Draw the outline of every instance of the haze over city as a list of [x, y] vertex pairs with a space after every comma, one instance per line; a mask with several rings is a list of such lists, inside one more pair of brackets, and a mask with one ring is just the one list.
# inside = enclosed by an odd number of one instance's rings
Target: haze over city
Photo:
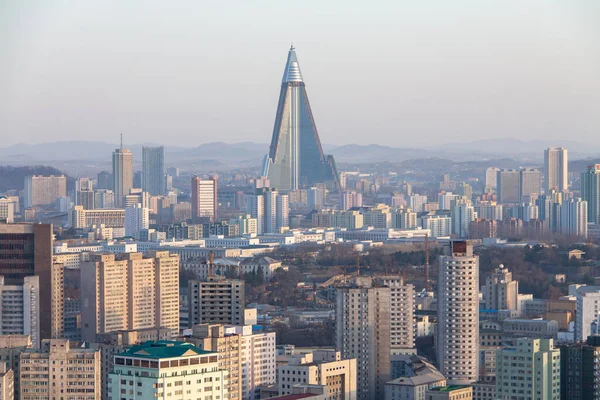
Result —
[[198, 2], [24, 1], [0, 4], [0, 300], [0, 400], [600, 400], [600, 2], [596, 1], [293, 1]]
[[326, 144], [375, 143], [404, 147], [506, 137], [546, 140], [568, 139], [600, 145], [600, 73], [600, 3], [592, 1], [525, 2], [439, 1], [427, 2], [397, 1], [393, 2], [321, 1], [285, 2], [145, 2], [142, 8], [135, 2], [102, 1], [4, 2], [0, 7], [0, 21], [4, 39], [0, 43], [0, 127], [3, 145], [80, 140], [117, 142], [118, 133], [124, 132], [129, 143], [153, 143], [192, 146], [215, 141], [267, 143], [271, 137], [283, 54], [292, 42], [296, 45], [322, 141]]

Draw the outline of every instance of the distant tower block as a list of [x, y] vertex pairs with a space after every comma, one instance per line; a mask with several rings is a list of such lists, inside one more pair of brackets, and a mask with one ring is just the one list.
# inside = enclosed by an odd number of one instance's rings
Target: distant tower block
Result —
[[270, 150], [263, 163], [262, 175], [269, 178], [271, 186], [283, 191], [300, 189], [313, 186], [317, 183], [326, 183], [331, 190], [339, 191], [340, 187], [339, 177], [333, 156], [329, 155], [324, 155], [311, 109], [294, 47], [289, 50], [286, 66], [284, 72]]

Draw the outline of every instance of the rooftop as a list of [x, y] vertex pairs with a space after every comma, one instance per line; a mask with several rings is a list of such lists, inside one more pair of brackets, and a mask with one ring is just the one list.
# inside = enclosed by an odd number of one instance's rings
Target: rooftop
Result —
[[429, 390], [433, 391], [442, 392], [449, 392], [457, 390], [465, 389], [470, 387], [471, 386], [463, 385], [451, 385], [447, 386], [437, 387], [429, 389]]
[[148, 341], [138, 345], [134, 346], [124, 353], [119, 355], [123, 356], [156, 359], [172, 358], [210, 354], [213, 354], [213, 352], [204, 351], [189, 343], [173, 341]]

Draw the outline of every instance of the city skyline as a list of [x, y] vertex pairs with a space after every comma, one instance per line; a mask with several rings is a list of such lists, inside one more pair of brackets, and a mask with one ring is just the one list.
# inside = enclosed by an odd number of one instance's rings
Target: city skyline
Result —
[[[481, 138], [522, 137], [556, 140], [574, 134], [591, 143], [600, 143], [595, 134], [600, 124], [593, 105], [599, 103], [600, 80], [595, 72], [600, 59], [600, 47], [593, 38], [600, 35], [593, 16], [598, 14], [598, 4], [581, 1], [548, 5], [523, 11], [518, 4], [486, 5], [465, 0], [467, 7], [438, 5], [434, 7], [404, 3], [379, 8], [345, 2], [344, 8], [333, 3], [321, 9], [311, 2], [300, 8], [294, 5], [270, 4], [269, 13], [258, 7], [241, 6], [229, 12], [216, 4], [201, 10], [191, 6], [184, 15], [173, 9], [150, 6], [131, 23], [129, 6], [93, 4], [74, 8], [58, 3], [34, 14], [26, 5], [6, 6], [4, 17], [9, 34], [4, 50], [11, 62], [5, 65], [0, 84], [7, 89], [0, 98], [0, 127], [10, 134], [4, 143], [37, 142], [49, 136], [62, 140], [98, 140], [113, 132], [125, 132], [138, 142], [158, 142], [166, 133], [174, 143], [209, 142], [216, 137], [235, 143], [249, 138], [266, 143], [271, 133], [275, 91], [264, 88], [279, 73], [279, 53], [293, 41], [302, 51], [305, 66], [304, 76], [311, 81], [311, 97], [324, 143], [361, 143], [367, 134], [373, 143], [426, 145], [432, 141], [469, 141]], [[256, 20], [262, 29], [249, 29], [242, 38], [225, 33]], [[195, 40], [211, 32], [224, 33], [212, 43]], [[283, 29], [275, 22], [292, 13], [298, 17]], [[308, 33], [298, 21], [311, 19], [315, 27]], [[156, 22], [162, 22], [156, 41], [142, 40], [142, 35], [157, 35]], [[245, 74], [244, 85], [236, 84], [240, 69]], [[232, 109], [236, 110], [236, 118], [229, 117]], [[110, 15], [112, 26], [104, 25]]]

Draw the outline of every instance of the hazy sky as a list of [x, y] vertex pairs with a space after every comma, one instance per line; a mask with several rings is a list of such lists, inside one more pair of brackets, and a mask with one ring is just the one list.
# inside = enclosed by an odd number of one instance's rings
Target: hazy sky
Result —
[[545, 0], [311, 1], [255, 0], [233, 1], [96, 1], [0, 0], [0, 146], [61, 140], [99, 140], [116, 143], [120, 132], [124, 132], [126, 143], [150, 142], [193, 146], [207, 142], [270, 141], [283, 68], [291, 41], [295, 45], [322, 143], [376, 143], [398, 146], [504, 137], [566, 139], [600, 144], [600, 0]]

